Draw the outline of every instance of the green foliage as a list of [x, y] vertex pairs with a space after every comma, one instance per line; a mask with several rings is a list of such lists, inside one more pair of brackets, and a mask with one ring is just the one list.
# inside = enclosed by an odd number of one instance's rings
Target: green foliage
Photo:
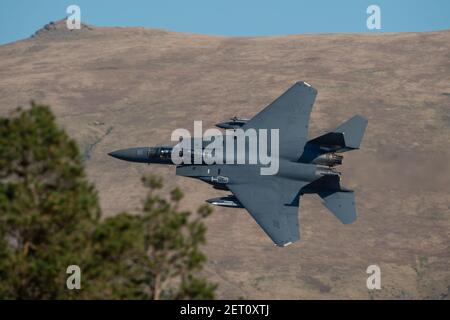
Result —
[[[150, 189], [144, 204], [143, 214], [144, 240], [144, 247], [149, 256], [149, 275], [153, 280], [150, 288], [154, 299], [166, 298], [170, 297], [212, 298], [216, 287], [201, 279], [197, 279], [193, 276], [202, 269], [206, 256], [200, 251], [200, 246], [205, 243], [206, 228], [202, 220], [212, 213], [211, 207], [201, 206], [194, 216], [189, 211], [179, 211], [178, 207], [183, 195], [180, 189], [176, 188], [170, 192], [170, 202], [155, 192], [162, 187], [158, 177], [148, 176], [143, 179], [144, 184]], [[168, 282], [172, 281], [176, 279], [181, 283], [179, 292], [174, 292], [173, 288], [168, 287]]]
[[6, 298], [41, 299], [68, 298], [71, 294], [65, 287], [65, 270], [68, 265], [80, 263], [84, 261], [87, 250], [83, 243], [92, 231], [98, 221], [100, 214], [97, 195], [92, 185], [87, 181], [76, 143], [67, 136], [64, 131], [57, 127], [54, 117], [48, 108], [32, 104], [31, 109], [21, 112], [19, 108], [17, 118], [0, 118], [0, 248], [2, 257], [0, 267], [0, 297]]
[[145, 276], [145, 270], [149, 262], [143, 246], [143, 235], [142, 220], [140, 216], [121, 213], [115, 216], [107, 218], [103, 222], [99, 224], [94, 233], [91, 241], [93, 246], [91, 259], [86, 268], [83, 282], [90, 286], [85, 292], [86, 298], [95, 299], [143, 299], [148, 298], [147, 290], [148, 284], [148, 280]]
[[178, 292], [174, 297], [179, 300], [182, 299], [188, 299], [205, 300], [214, 299], [214, 293], [216, 288], [215, 284], [210, 283], [204, 279], [195, 277], [194, 275], [189, 275], [184, 278], [181, 284], [180, 288]]
[[[195, 214], [177, 209], [184, 194], [177, 188], [173, 189], [168, 200], [156, 192], [164, 187], [161, 177], [149, 176], [143, 178], [143, 183], [149, 190], [142, 213], [138, 215], [123, 213], [101, 220], [98, 198], [94, 186], [88, 182], [76, 142], [55, 124], [55, 119], [48, 107], [32, 103], [28, 110], [18, 109], [16, 115], [10, 118], [0, 118], [0, 299], [7, 299], [178, 299], [210, 299], [214, 297], [215, 286], [198, 276], [206, 259], [200, 248], [205, 242], [206, 227], [202, 221], [212, 212], [208, 206], [202, 206]], [[82, 290], [68, 290], [66, 286], [66, 268], [71, 264], [79, 265], [82, 271]]]

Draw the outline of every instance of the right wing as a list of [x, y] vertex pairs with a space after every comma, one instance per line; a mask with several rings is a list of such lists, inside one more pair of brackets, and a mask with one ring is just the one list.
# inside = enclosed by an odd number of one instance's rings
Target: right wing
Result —
[[262, 181], [258, 183], [233, 184], [227, 185], [230, 190], [277, 246], [285, 246], [300, 239], [298, 218], [299, 202], [299, 190], [308, 183], [301, 181], [292, 181], [271, 176], [264, 179], [268, 181]]

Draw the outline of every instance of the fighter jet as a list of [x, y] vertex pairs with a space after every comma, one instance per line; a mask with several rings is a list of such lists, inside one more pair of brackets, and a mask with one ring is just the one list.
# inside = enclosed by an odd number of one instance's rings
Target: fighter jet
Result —
[[[279, 168], [275, 175], [262, 175], [260, 169], [265, 166], [259, 162], [255, 164], [204, 163], [196, 164], [181, 163], [176, 165], [176, 174], [201, 180], [213, 186], [214, 188], [232, 192], [227, 196], [206, 200], [209, 204], [232, 208], [245, 208], [276, 245], [284, 247], [300, 239], [299, 220], [299, 208], [301, 196], [308, 194], [317, 194], [325, 205], [343, 224], [353, 223], [357, 217], [354, 192], [341, 186], [341, 174], [334, 168], [342, 163], [343, 159], [342, 153], [353, 150], [359, 149], [368, 121], [361, 116], [356, 115], [333, 130], [315, 138], [308, 140], [308, 129], [311, 111], [318, 91], [306, 82], [297, 82], [278, 98], [251, 119], [232, 118], [231, 121], [217, 124], [220, 128], [245, 130], [254, 128], [258, 133], [262, 129], [272, 130], [277, 128], [279, 135]], [[108, 153], [113, 157], [132, 162], [166, 164], [174, 164], [171, 156], [174, 146], [158, 146], [123, 149]]]

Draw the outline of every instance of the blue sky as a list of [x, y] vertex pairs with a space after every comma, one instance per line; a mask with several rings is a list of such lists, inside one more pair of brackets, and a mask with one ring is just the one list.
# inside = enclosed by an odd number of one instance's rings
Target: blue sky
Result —
[[48, 22], [58, 20], [66, 16], [66, 8], [73, 3], [81, 8], [81, 22], [104, 26], [140, 26], [206, 34], [245, 36], [255, 36], [312, 33], [351, 32], [374, 32], [366, 28], [367, 6], [374, 4], [381, 8], [381, 30], [375, 32], [393, 32], [426, 31], [450, 29], [450, 0], [291, 0], [157, 0], [130, 0], [124, 1], [102, 0], [0, 0], [0, 45], [28, 37]]

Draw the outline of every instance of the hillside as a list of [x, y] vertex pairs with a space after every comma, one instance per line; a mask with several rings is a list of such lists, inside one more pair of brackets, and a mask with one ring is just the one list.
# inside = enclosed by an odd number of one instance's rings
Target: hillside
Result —
[[[218, 37], [140, 28], [105, 28], [85, 25], [80, 31], [68, 31], [61, 21], [41, 29], [32, 38], [0, 46], [0, 114], [7, 114], [18, 105], [26, 106], [31, 99], [51, 105], [60, 122], [79, 142], [85, 157], [89, 175], [99, 190], [104, 214], [109, 215], [125, 210], [133, 211], [140, 207], [144, 195], [139, 178], [145, 173], [161, 173], [169, 186], [178, 185], [185, 191], [185, 208], [194, 209], [206, 199], [224, 194], [200, 182], [175, 176], [173, 167], [152, 166], [125, 163], [108, 157], [107, 152], [126, 147], [151, 145], [170, 142], [170, 134], [174, 128], [193, 129], [193, 120], [204, 120], [204, 128], [234, 116], [251, 117], [298, 80], [309, 81], [319, 92], [311, 118], [310, 135], [315, 136], [336, 126], [357, 113], [370, 119], [361, 150], [345, 154], [342, 169], [344, 186], [355, 189], [359, 218], [353, 225], [342, 225], [312, 196], [303, 197], [300, 211], [301, 241], [285, 248], [276, 248], [245, 211], [217, 208], [208, 222], [207, 275], [219, 284], [219, 298], [286, 298], [290, 299], [327, 298], [361, 299], [370, 298], [450, 298], [450, 30], [440, 32], [389, 34], [332, 34], [245, 38]], [[378, 263], [382, 272], [382, 290], [370, 293], [366, 287], [366, 267]]]

